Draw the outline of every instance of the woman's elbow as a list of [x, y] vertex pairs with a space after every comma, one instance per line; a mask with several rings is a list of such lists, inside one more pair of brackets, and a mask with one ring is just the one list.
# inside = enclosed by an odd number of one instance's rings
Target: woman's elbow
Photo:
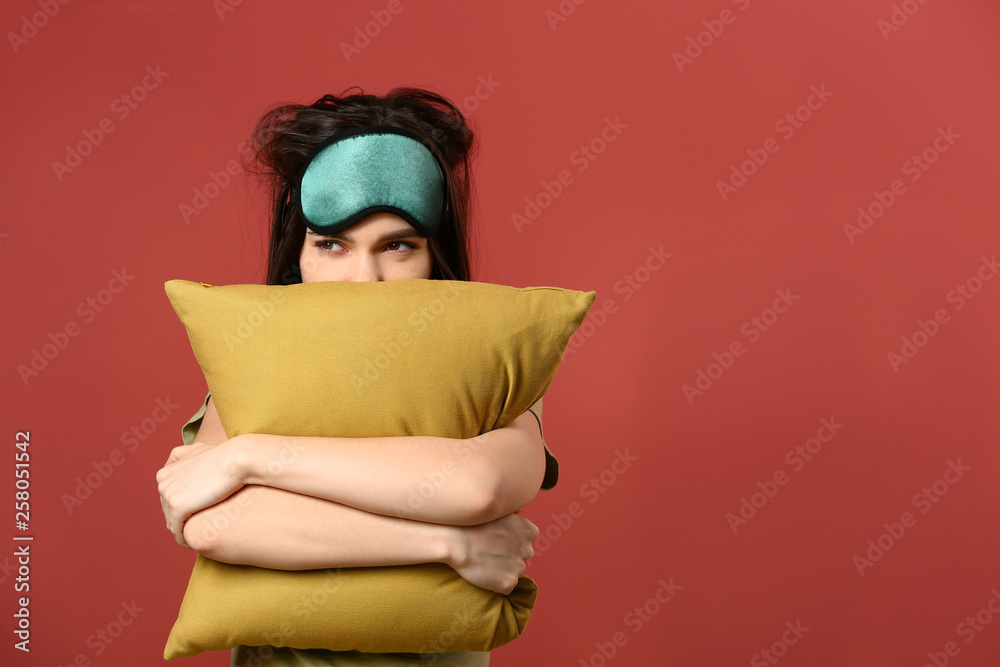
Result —
[[189, 517], [183, 529], [184, 539], [192, 550], [202, 555], [219, 561], [233, 563], [238, 561], [238, 554], [242, 552], [240, 541], [244, 538], [243, 526], [237, 526], [236, 518], [223, 503], [203, 510]]
[[524, 507], [537, 495], [541, 482], [540, 474], [536, 483], [531, 475], [517, 479], [506, 478], [499, 469], [487, 466], [476, 478], [475, 486], [468, 495], [469, 499], [468, 515], [465, 522], [469, 525], [476, 525], [490, 522], [517, 511]]
[[485, 446], [496, 451], [491, 455], [484, 455], [476, 459], [470, 475], [466, 478], [469, 484], [464, 495], [470, 519], [464, 523], [475, 525], [489, 522], [520, 510], [534, 499], [540, 489], [545, 473], [545, 451], [538, 423], [534, 415], [526, 412], [508, 425], [477, 437], [477, 444], [486, 444], [485, 439], [503, 438]]
[[214, 528], [209, 515], [211, 510], [204, 510], [189, 517], [184, 526], [183, 531], [184, 539], [190, 549], [204, 556], [215, 559], [218, 553], [220, 531]]

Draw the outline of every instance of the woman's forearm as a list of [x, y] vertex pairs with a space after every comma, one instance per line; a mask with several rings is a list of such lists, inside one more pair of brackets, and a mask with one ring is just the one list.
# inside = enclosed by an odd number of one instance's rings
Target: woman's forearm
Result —
[[455, 547], [453, 527], [373, 514], [327, 500], [266, 486], [248, 485], [222, 502], [191, 515], [184, 528], [184, 536], [191, 548], [207, 557], [224, 562], [288, 570], [341, 567], [397, 565], [430, 562], [451, 563]]
[[381, 514], [451, 525], [479, 525], [519, 510], [537, 494], [544, 471], [544, 451], [538, 424], [533, 414], [525, 413], [506, 426], [467, 440], [417, 436], [374, 438], [336, 438], [292, 437], [252, 434], [234, 437], [228, 451], [241, 458], [240, 469], [243, 483], [280, 488]]

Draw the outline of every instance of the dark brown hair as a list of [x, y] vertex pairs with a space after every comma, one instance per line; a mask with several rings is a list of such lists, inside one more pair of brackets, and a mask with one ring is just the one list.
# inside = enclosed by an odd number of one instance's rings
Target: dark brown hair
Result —
[[[287, 103], [275, 106], [264, 114], [252, 132], [245, 168], [259, 177], [268, 191], [272, 214], [266, 282], [271, 285], [301, 282], [298, 263], [306, 229], [299, 209], [289, 203], [289, 193], [295, 179], [321, 143], [339, 130], [354, 126], [384, 125], [402, 128], [415, 133], [436, 156], [445, 174], [447, 195], [440, 232], [427, 240], [433, 259], [432, 279], [472, 280], [469, 253], [469, 221], [471, 209], [472, 175], [471, 163], [477, 147], [474, 135], [461, 111], [444, 97], [428, 90], [410, 87], [396, 87], [383, 96], [367, 94], [353, 86], [339, 96], [328, 94], [309, 105]], [[359, 92], [348, 95], [355, 88]]]

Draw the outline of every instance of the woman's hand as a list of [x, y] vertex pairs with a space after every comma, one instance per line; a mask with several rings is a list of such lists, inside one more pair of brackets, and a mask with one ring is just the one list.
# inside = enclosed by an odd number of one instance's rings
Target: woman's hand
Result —
[[234, 448], [230, 440], [220, 444], [196, 443], [175, 447], [171, 452], [165, 465], [156, 474], [161, 505], [166, 521], [167, 529], [173, 533], [177, 543], [190, 549], [183, 536], [184, 523], [194, 513], [222, 501], [244, 486], [239, 461], [233, 452]]
[[462, 577], [475, 585], [498, 593], [509, 594], [517, 585], [519, 577], [526, 569], [526, 561], [534, 555], [532, 543], [539, 533], [538, 528], [529, 521], [515, 514], [511, 514], [481, 525], [455, 527], [457, 534], [456, 546], [447, 562]]

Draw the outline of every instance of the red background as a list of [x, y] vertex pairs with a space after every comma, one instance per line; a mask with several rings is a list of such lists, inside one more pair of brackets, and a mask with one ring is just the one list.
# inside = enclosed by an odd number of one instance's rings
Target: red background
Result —
[[[996, 419], [1000, 280], [973, 280], [998, 251], [996, 174], [1000, 9], [988, 0], [880, 2], [585, 2], [553, 27], [547, 15], [559, 2], [465, 3], [403, 0], [402, 9], [350, 61], [341, 50], [388, 3], [241, 3], [222, 13], [208, 2], [71, 2], [35, 31], [25, 27], [40, 5], [19, 0], [0, 9], [8, 44], [0, 59], [5, 89], [2, 175], [5, 197], [0, 243], [3, 305], [2, 495], [11, 537], [15, 431], [31, 430], [31, 654], [12, 650], [13, 546], [1, 549], [2, 664], [64, 665], [82, 653], [96, 665], [158, 665], [194, 559], [165, 531], [153, 477], [203, 396], [204, 381], [161, 285], [174, 277], [219, 284], [262, 281], [266, 215], [254, 185], [237, 176], [187, 222], [180, 211], [226, 166], [260, 114], [277, 101], [307, 102], [355, 84], [379, 94], [396, 85], [430, 86], [458, 102], [479, 129], [477, 281], [597, 290], [595, 309], [545, 399], [545, 438], [562, 463], [561, 481], [524, 511], [550, 537], [528, 569], [541, 588], [536, 611], [523, 637], [493, 654], [491, 665], [768, 664], [757, 653], [776, 644], [782, 665], [923, 665], [955, 641], [954, 666], [996, 665], [1000, 654], [1000, 620], [985, 610], [972, 637], [957, 626], [984, 608], [999, 580], [997, 520], [1000, 476]], [[70, 514], [60, 498], [117, 449], [125, 462]], [[181, 406], [133, 453], [119, 442], [122, 433], [152, 416], [158, 398]], [[87, 640], [133, 599], [144, 610], [100, 656]], [[787, 480], [735, 535], [726, 518], [780, 470]], [[845, 228], [898, 178], [906, 189], [853, 243]], [[17, 370], [71, 322], [80, 330], [43, 370], [23, 381]], [[57, 175], [52, 167], [108, 117], [115, 126], [72, 172]], [[862, 576], [855, 562], [906, 511], [916, 520]], [[574, 180], [520, 231], [511, 220], [566, 169]], [[844, 425], [799, 471], [784, 458], [816, 434], [824, 418]], [[135, 278], [89, 322], [78, 308], [122, 269]], [[147, 66], [169, 74], [123, 119], [111, 103], [143, 82]], [[724, 199], [716, 185], [772, 138], [766, 162]], [[958, 461], [968, 469], [925, 514], [912, 500]], [[907, 362], [893, 367], [889, 359], [941, 308], [946, 319]], [[933, 145], [940, 127], [958, 136], [915, 181], [903, 165]], [[790, 135], [775, 124], [807, 102], [813, 85], [831, 93]], [[785, 289], [799, 298], [752, 341], [749, 328]], [[689, 400], [681, 387], [694, 384], [700, 370], [716, 376], [706, 392]], [[782, 654], [782, 632], [797, 621], [809, 630]], [[626, 125], [610, 144], [596, 142], [608, 117]], [[976, 295], [959, 309], [948, 293], [969, 280]], [[672, 254], [660, 268], [644, 271], [650, 245]], [[647, 601], [670, 579], [681, 587], [667, 604]], [[185, 665], [228, 665], [228, 654], [202, 654]], [[618, 451], [637, 459], [621, 474], [609, 472]], [[651, 612], [638, 629], [627, 614], [647, 603]], [[583, 167], [578, 150], [591, 143], [601, 153]], [[711, 367], [736, 340], [744, 354]], [[646, 281], [629, 294], [624, 277]], [[679, 67], [674, 54], [696, 55]]]

